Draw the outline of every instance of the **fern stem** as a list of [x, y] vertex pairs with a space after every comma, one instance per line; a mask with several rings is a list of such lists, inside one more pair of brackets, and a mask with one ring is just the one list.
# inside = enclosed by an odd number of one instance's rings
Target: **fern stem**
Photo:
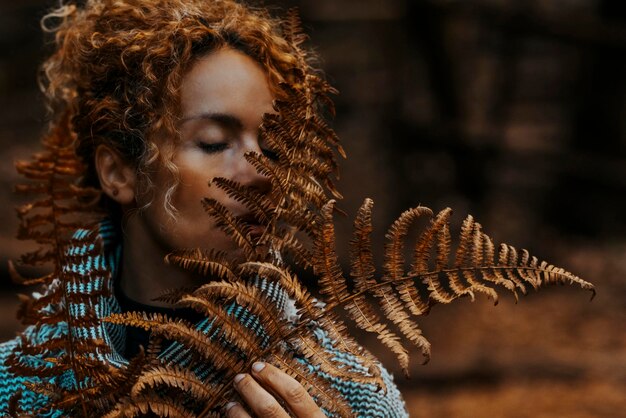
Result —
[[[505, 271], [513, 269], [537, 272], [538, 273], [548, 273], [560, 276], [567, 280], [571, 278], [567, 273], [551, 272], [547, 272], [546, 269], [537, 267], [522, 267], [500, 266], [485, 266], [483, 267], [467, 267], [448, 269], [443, 269], [413, 276], [406, 276], [394, 279], [390, 279], [370, 286], [367, 288], [352, 294], [347, 298], [334, 303], [330, 303], [324, 307], [324, 310], [332, 310], [341, 305], [348, 303], [357, 297], [361, 296], [374, 290], [382, 287], [404, 282], [411, 280], [416, 280], [448, 273], [471, 271], [475, 272], [490, 271], [496, 270]], [[311, 320], [317, 320], [322, 316], [321, 314]], [[595, 289], [592, 288], [593, 295], [595, 296]]]
[[[76, 388], [80, 393], [80, 383], [82, 379], [78, 371], [79, 370], [75, 356], [75, 352], [73, 330], [73, 318], [70, 311], [70, 298], [68, 294], [67, 279], [63, 268], [59, 267], [65, 264], [65, 256], [63, 250], [63, 244], [59, 237], [62, 232], [59, 227], [59, 218], [62, 213], [59, 209], [56, 199], [52, 199], [51, 204], [56, 258], [60, 261], [55, 268], [61, 283], [63, 298], [65, 313], [64, 311], [65, 318], [68, 328], [68, 352], [69, 360], [76, 382]], [[56, 170], [53, 169], [48, 188], [48, 192], [49, 196], [54, 196], [57, 177]], [[88, 418], [88, 413], [84, 398], [81, 392], [80, 397], [80, 402], [83, 412], [84, 418]], [[59, 152], [55, 148], [53, 167], [56, 168], [59, 163]]]

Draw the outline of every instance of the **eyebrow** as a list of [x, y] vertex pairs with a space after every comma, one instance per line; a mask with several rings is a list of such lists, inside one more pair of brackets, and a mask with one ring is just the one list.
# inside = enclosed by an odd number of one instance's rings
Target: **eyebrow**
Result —
[[243, 125], [242, 121], [238, 118], [230, 114], [210, 112], [202, 113], [184, 118], [179, 122], [182, 124], [192, 120], [197, 120], [201, 119], [204, 120], [213, 121], [223, 125], [239, 129], [243, 129]]

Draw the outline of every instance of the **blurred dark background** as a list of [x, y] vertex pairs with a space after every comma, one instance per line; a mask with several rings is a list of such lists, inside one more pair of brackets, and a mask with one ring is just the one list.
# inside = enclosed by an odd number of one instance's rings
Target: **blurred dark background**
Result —
[[[439, 210], [450, 205], [455, 211], [457, 225], [468, 212], [481, 222], [486, 232], [496, 239], [523, 248], [596, 284], [599, 295], [590, 303], [588, 293], [569, 287], [548, 288], [521, 299], [519, 305], [504, 292], [497, 308], [483, 297], [436, 308], [420, 322], [433, 347], [432, 362], [421, 367], [418, 353], [414, 354], [411, 381], [403, 380], [393, 360], [371, 340], [364, 340], [396, 374], [413, 417], [618, 417], [626, 411], [626, 121], [626, 2], [617, 0], [284, 0], [267, 2], [285, 8], [298, 6], [313, 46], [318, 50], [329, 79], [339, 90], [335, 126], [350, 157], [343, 164], [341, 188], [345, 198], [341, 205], [350, 216], [337, 222], [343, 245], [349, 240], [350, 219], [366, 196], [374, 198], [377, 245], [382, 250], [385, 229], [404, 209], [420, 204]], [[38, 22], [53, 0], [0, 0], [0, 214], [0, 337], [9, 339], [19, 327], [13, 317], [18, 302], [6, 271], [6, 260], [17, 257], [25, 247], [14, 239], [16, 224], [12, 188], [17, 180], [12, 163], [34, 152], [46, 119], [35, 81], [37, 67], [47, 52]]]

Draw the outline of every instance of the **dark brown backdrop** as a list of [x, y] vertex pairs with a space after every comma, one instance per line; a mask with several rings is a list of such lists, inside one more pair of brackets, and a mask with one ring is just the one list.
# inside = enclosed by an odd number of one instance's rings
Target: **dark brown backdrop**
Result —
[[[410, 382], [398, 377], [413, 417], [616, 417], [626, 411], [626, 302], [626, 222], [626, 117], [626, 9], [622, 0], [285, 0], [272, 3], [286, 7], [299, 6], [307, 29], [319, 51], [330, 80], [339, 88], [336, 128], [349, 154], [342, 171], [343, 208], [352, 215], [365, 196], [374, 198], [379, 249], [386, 226], [405, 208], [422, 203], [435, 209], [452, 206], [459, 220], [471, 212], [491, 235], [561, 265], [597, 285], [598, 297], [589, 304], [588, 294], [572, 288], [551, 288], [524, 298], [517, 306], [507, 294], [497, 308], [480, 296], [476, 302], [462, 301], [453, 306], [439, 306], [420, 322], [433, 346], [433, 359], [428, 366], [419, 366], [416, 353]], [[15, 227], [12, 160], [27, 157], [34, 150], [45, 119], [35, 84], [36, 68], [45, 52], [37, 22], [53, 0], [0, 0], [0, 200], [1, 311], [0, 334], [6, 339], [15, 333], [15, 291], [6, 273], [6, 260], [18, 256], [24, 247], [13, 239]], [[349, 221], [338, 222], [346, 244]], [[393, 359], [383, 354], [389, 368], [396, 369]], [[375, 340], [367, 343], [376, 351]]]

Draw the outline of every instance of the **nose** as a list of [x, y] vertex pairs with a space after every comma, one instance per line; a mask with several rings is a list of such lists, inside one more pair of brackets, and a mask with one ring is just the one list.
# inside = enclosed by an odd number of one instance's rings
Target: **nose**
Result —
[[255, 137], [254, 140], [248, 141], [248, 145], [244, 147], [244, 153], [242, 156], [242, 160], [240, 168], [236, 179], [233, 179], [243, 185], [254, 189], [263, 194], [269, 194], [271, 187], [271, 182], [269, 177], [258, 172], [255, 167], [244, 158], [243, 155], [249, 152], [253, 152], [257, 154], [262, 154], [262, 150], [257, 139]]

